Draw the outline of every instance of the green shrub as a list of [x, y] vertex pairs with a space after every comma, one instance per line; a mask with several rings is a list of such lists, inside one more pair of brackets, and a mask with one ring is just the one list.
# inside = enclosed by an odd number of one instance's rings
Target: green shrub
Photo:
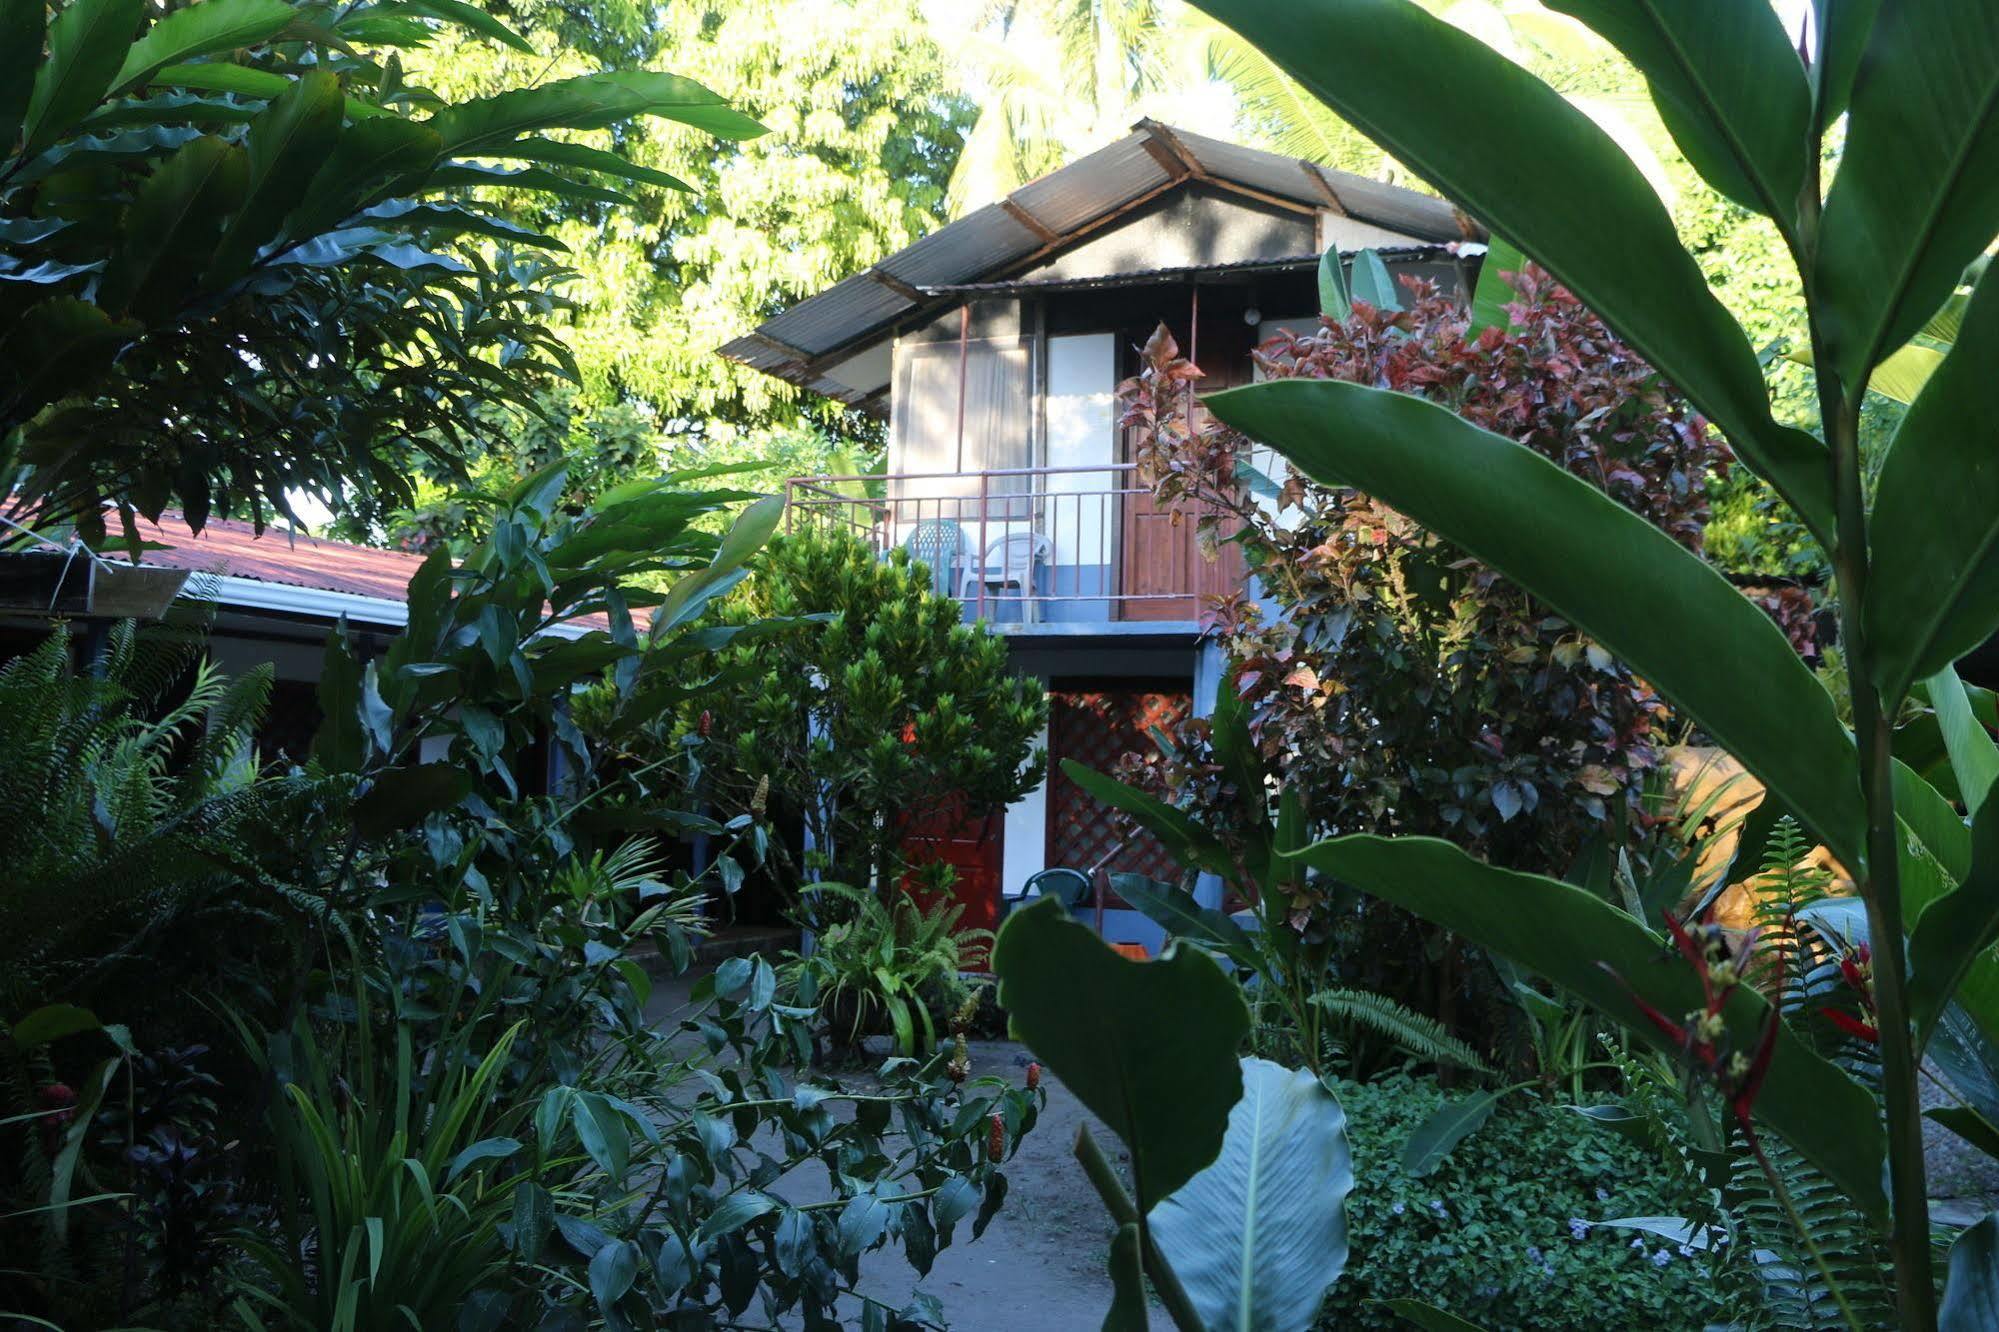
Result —
[[1699, 1255], [1688, 1256], [1657, 1236], [1590, 1224], [1610, 1218], [1668, 1214], [1672, 1209], [1655, 1160], [1557, 1105], [1511, 1097], [1428, 1177], [1410, 1177], [1399, 1160], [1407, 1136], [1446, 1096], [1434, 1082], [1397, 1074], [1366, 1084], [1341, 1083], [1337, 1089], [1346, 1113], [1357, 1184], [1347, 1202], [1352, 1259], [1321, 1310], [1322, 1329], [1396, 1328], [1402, 1326], [1380, 1301], [1409, 1296], [1452, 1311], [1484, 1327], [1513, 1329], [1620, 1328], [1696, 1329], [1718, 1319], [1719, 1309]]

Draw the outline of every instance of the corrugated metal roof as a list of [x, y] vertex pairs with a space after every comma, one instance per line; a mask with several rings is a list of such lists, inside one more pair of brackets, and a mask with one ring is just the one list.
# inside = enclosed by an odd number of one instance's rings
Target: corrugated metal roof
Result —
[[[1046, 292], [1069, 290], [1091, 290], [1197, 279], [1202, 277], [1316, 269], [1321, 257], [1316, 253], [1204, 265], [1199, 267], [1166, 267], [1125, 272], [1114, 275], [1058, 278], [1032, 278], [925, 287], [925, 294], [960, 295]], [[1441, 261], [1454, 257], [1451, 248], [1440, 245], [1374, 247], [1376, 252], [1389, 264]]]
[[[1032, 258], [1053, 252], [1129, 207], [1178, 183], [1199, 183], [1306, 210], [1329, 208], [1418, 241], [1440, 243], [1484, 237], [1446, 201], [1293, 158], [1244, 147], [1144, 120], [1127, 136], [1016, 190], [1005, 201], [975, 210], [878, 263], [879, 275], [857, 274], [795, 305], [722, 348], [722, 355], [800, 385], [851, 399], [856, 387], [837, 384], [824, 374], [828, 362], [851, 354], [909, 320], [950, 304], [951, 293], [989, 285]], [[932, 299], [912, 299], [911, 290]]]

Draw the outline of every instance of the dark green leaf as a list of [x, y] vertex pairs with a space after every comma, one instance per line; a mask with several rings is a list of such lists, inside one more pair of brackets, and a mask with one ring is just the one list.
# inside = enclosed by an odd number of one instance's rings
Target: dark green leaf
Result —
[[[1665, 1014], [1677, 1016], [1702, 1006], [1700, 982], [1661, 939], [1622, 910], [1579, 888], [1545, 877], [1486, 866], [1442, 840], [1358, 835], [1322, 841], [1297, 855], [1302, 864], [1408, 910], [1534, 971], [1616, 1020], [1649, 1044], [1677, 1055], [1680, 1048], [1649, 1021], [1632, 997], [1634, 993]], [[1830, 1177], [1870, 1216], [1886, 1214], [1882, 1183], [1883, 1140], [1873, 1094], [1783, 1026], [1755, 1109], [1757, 1116]], [[1722, 1013], [1735, 1049], [1755, 1049], [1771, 1011], [1753, 987], [1737, 986]]]
[[315, 236], [338, 224], [366, 203], [391, 179], [404, 174], [422, 171], [437, 160], [439, 143], [433, 131], [400, 119], [390, 118], [349, 125], [340, 136], [331, 154], [314, 176], [303, 199], [285, 221], [285, 232], [294, 240]]
[[1429, 1175], [1445, 1159], [1458, 1143], [1477, 1131], [1490, 1117], [1506, 1090], [1491, 1090], [1445, 1102], [1413, 1131], [1405, 1144], [1401, 1159], [1404, 1171], [1414, 1177]]
[[1230, 1108], [1241, 1096], [1241, 1075], [1235, 1053], [1248, 1029], [1249, 1017], [1239, 987], [1206, 955], [1171, 944], [1156, 960], [1140, 963], [1121, 958], [1052, 898], [1035, 901], [1008, 917], [992, 952], [1001, 1005], [1010, 1015], [1012, 1031], [1125, 1143], [1130, 1153], [1139, 1206], [1146, 1210], [1183, 1185], [1220, 1152]]
[[322, 719], [313, 741], [312, 754], [327, 771], [338, 773], [359, 771], [365, 756], [365, 742], [360, 723], [361, 665], [348, 640], [348, 628], [343, 618], [327, 636], [317, 688], [317, 699]]
[[1449, 1312], [1415, 1299], [1399, 1298], [1384, 1301], [1388, 1308], [1398, 1316], [1426, 1332], [1483, 1332], [1479, 1326]]
[[0, 0], [0, 151], [11, 147], [18, 136], [36, 80], [36, 72], [42, 61], [46, 31], [47, 6], [45, 0]]
[[1550, 0], [1549, 7], [1577, 18], [1603, 36], [1645, 74], [1662, 120], [1689, 162], [1711, 186], [1744, 207], [1792, 225], [1814, 134], [1810, 92], [1801, 60], [1773, 6], [1734, 0]]
[[1131, 816], [1164, 845], [1168, 853], [1180, 864], [1219, 873], [1230, 873], [1234, 867], [1225, 846], [1187, 813], [1154, 796], [1066, 758], [1062, 764], [1064, 774], [1098, 802]]
[[1831, 476], [1823, 446], [1802, 432], [1773, 422], [1762, 371], [1745, 336], [1714, 295], [1654, 190], [1611, 138], [1552, 89], [1482, 42], [1405, 0], [1327, 0], [1305, 7], [1254, 0], [1196, 0], [1197, 5], [1236, 29], [1325, 104], [1551, 272], [1725, 431], [1738, 455], [1773, 484], [1816, 533], [1831, 532]]
[[1937, 1314], [1939, 1332], [1986, 1332], [1999, 1325], [1999, 1213], [1989, 1213], [1977, 1223], [1959, 1234], [1951, 1246], [1943, 1298]]
[[386, 769], [375, 776], [367, 792], [355, 801], [352, 812], [356, 827], [366, 836], [380, 837], [422, 821], [428, 815], [456, 807], [472, 791], [472, 778], [464, 769], [453, 764], [440, 762]]
[[496, 17], [478, 6], [459, 0], [402, 0], [403, 7], [467, 29], [497, 41], [525, 54], [535, 55], [534, 47]]
[[110, 363], [119, 350], [143, 331], [135, 321], [115, 321], [96, 305], [70, 296], [53, 296], [27, 308], [0, 344], [0, 400], [10, 403], [9, 410], [24, 420], [40, 407], [59, 398]]
[[1261, 961], [1256, 944], [1235, 920], [1220, 910], [1201, 905], [1190, 891], [1137, 874], [1121, 873], [1110, 875], [1110, 887], [1125, 902], [1172, 935], [1215, 949], [1245, 968], [1256, 969]]
[[114, 92], [125, 92], [143, 84], [161, 68], [206, 56], [254, 45], [278, 33], [296, 20], [299, 12], [289, 0], [203, 0], [165, 13], [126, 53], [111, 86]]
[[48, 1044], [71, 1035], [100, 1029], [101, 1024], [95, 1015], [88, 1010], [72, 1004], [55, 1003], [42, 1006], [30, 1012], [13, 1025], [10, 1036], [16, 1046], [24, 1050]]
[[600, 1311], [608, 1318], [616, 1318], [615, 1305], [630, 1290], [636, 1279], [640, 1255], [636, 1245], [624, 1240], [614, 1240], [598, 1250], [589, 1262], [588, 1277], [591, 1291]]
[[111, 311], [130, 311], [150, 324], [162, 320], [195, 284], [220, 238], [226, 215], [241, 203], [249, 174], [245, 151], [209, 135], [189, 142], [156, 168], [137, 191], [125, 218], [122, 240], [101, 281], [97, 301]]
[[143, 0], [75, 0], [57, 13], [47, 32], [47, 56], [39, 65], [24, 119], [25, 139], [22, 156], [32, 156], [56, 141], [105, 96], [145, 13]]
[[1816, 274], [1818, 307], [1841, 381], [1857, 386], [1876, 362], [1909, 339], [1951, 293], [1966, 265], [1999, 235], [1999, 7], [1982, 0], [1933, 0], [1886, 5], [1874, 24], [1852, 94], [1845, 147], [1823, 211]]
[[275, 238], [284, 219], [301, 200], [340, 132], [343, 98], [337, 77], [326, 71], [310, 71], [301, 76], [250, 123], [246, 139], [249, 175], [245, 202], [225, 232], [210, 267], [209, 281], [212, 286], [232, 280], [248, 269], [258, 249]]
[[446, 1183], [454, 1180], [472, 1166], [486, 1160], [504, 1160], [522, 1151], [522, 1144], [513, 1138], [497, 1137], [482, 1140], [463, 1149], [452, 1160], [446, 1174]]
[[757, 1218], [777, 1209], [779, 1204], [768, 1196], [754, 1190], [744, 1189], [727, 1195], [702, 1222], [697, 1233], [697, 1241], [706, 1244], [722, 1236], [731, 1234]]
[[1326, 1289], [1342, 1274], [1349, 1254], [1344, 1201], [1355, 1184], [1342, 1107], [1316, 1076], [1255, 1058], [1242, 1060], [1243, 1094], [1229, 1115], [1227, 1134], [1219, 1157], [1151, 1211], [1149, 1222], [1153, 1239], [1207, 1328], [1253, 1332], [1263, 1329], [1312, 1327]]
[[891, 1205], [872, 1192], [865, 1192], [852, 1197], [842, 1209], [836, 1227], [838, 1249], [842, 1258], [856, 1258], [880, 1242], [886, 1233], [891, 1216]]
[[533, 138], [516, 141], [480, 151], [486, 156], [583, 169], [625, 180], [656, 185], [688, 192], [693, 187], [671, 174], [633, 163], [613, 152], [570, 142]]
[[1939, 1106], [1924, 1111], [1925, 1117], [1945, 1127], [1969, 1144], [1995, 1160], [1999, 1160], [1999, 1128], [1970, 1106]]
[[1999, 465], [1999, 416], [1992, 409], [1990, 372], [1999, 362], [1999, 271], [1988, 269], [1966, 310], [1955, 349], [1941, 363], [1902, 420], [1881, 471], [1870, 525], [1872, 565], [1867, 591], [1866, 616], [1875, 677], [1891, 707], [1915, 680], [1930, 676], [1999, 631]]
[[1813, 0], [1817, 39], [1813, 45], [1818, 53], [1811, 75], [1818, 109], [1817, 124], [1821, 130], [1827, 129], [1848, 106], [1854, 81], [1880, 5], [1880, 0]]
[[1227, 391], [1204, 400], [1218, 418], [1275, 447], [1316, 479], [1357, 487], [1399, 510], [1523, 585], [1611, 651], [1701, 725], [1791, 807], [1809, 830], [1848, 864], [1859, 863], [1863, 817], [1854, 748], [1827, 692], [1768, 617], [1708, 565], [1593, 486], [1511, 440], [1480, 430], [1439, 406], [1405, 395], [1337, 382], [1296, 380]]
[[1999, 993], [1959, 992], [1974, 965], [1999, 936], [1999, 805], [1986, 801], [1973, 822], [1971, 870], [1960, 885], [1930, 903], [1913, 921], [1908, 948], [1908, 1002], [1910, 1019], [1924, 1039], [1939, 1020], [1946, 1005], [1957, 997], [1986, 1032], [1999, 1031]]

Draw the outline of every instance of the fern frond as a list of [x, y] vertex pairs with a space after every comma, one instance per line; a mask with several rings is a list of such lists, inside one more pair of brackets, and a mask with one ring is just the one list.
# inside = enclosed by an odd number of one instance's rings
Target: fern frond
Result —
[[1492, 1071], [1469, 1045], [1449, 1032], [1438, 1020], [1416, 1013], [1386, 996], [1374, 992], [1341, 987], [1315, 993], [1310, 1001], [1334, 1020], [1358, 1028], [1387, 1041], [1414, 1058], [1427, 1063], [1448, 1064], [1489, 1075]]

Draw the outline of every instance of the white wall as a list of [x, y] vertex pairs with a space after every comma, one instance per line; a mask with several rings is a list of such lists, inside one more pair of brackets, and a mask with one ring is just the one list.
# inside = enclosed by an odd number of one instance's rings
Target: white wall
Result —
[[[1008, 896], [1018, 895], [1029, 877], [1044, 867], [1047, 841], [1046, 810], [1047, 773], [1044, 765], [1043, 779], [1040, 785], [1005, 811], [1003, 851], [1001, 872], [1002, 892]], [[1033, 744], [1045, 752], [1049, 738], [1046, 722]], [[1045, 689], [1049, 678], [1043, 675], [1037, 677]]]

